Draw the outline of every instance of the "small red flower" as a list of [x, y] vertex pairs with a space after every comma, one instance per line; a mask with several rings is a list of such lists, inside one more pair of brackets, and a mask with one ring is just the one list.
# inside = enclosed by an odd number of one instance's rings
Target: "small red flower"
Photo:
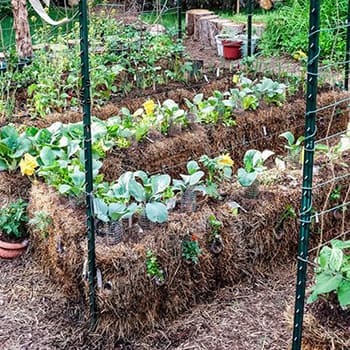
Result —
[[191, 235], [191, 240], [193, 241], [197, 241], [198, 239], [198, 237], [194, 234]]

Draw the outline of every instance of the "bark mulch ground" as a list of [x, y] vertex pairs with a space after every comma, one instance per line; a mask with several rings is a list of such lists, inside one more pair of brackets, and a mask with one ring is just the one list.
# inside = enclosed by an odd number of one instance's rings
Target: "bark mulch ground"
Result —
[[289, 262], [266, 273], [257, 275], [254, 282], [246, 282], [232, 287], [219, 290], [213, 302], [199, 305], [190, 312], [184, 314], [177, 320], [140, 339], [113, 345], [97, 334], [88, 334], [88, 323], [84, 320], [82, 305], [68, 304], [58, 286], [45, 277], [28, 252], [25, 256], [15, 261], [0, 261], [0, 306], [3, 310], [0, 314], [0, 347], [7, 350], [48, 349], [93, 349], [158, 350], [172, 349], [173, 350], [198, 349], [236, 350], [287, 349], [291, 332], [285, 322], [284, 312], [287, 302], [294, 290], [294, 271], [290, 267], [293, 263]]

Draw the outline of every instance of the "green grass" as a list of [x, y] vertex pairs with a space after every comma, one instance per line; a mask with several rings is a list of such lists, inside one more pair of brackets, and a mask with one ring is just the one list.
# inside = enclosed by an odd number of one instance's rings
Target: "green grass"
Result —
[[[216, 11], [216, 14], [223, 18], [227, 18], [237, 22], [241, 22], [246, 23], [247, 21], [247, 14], [244, 10], [239, 14], [231, 13], [223, 11]], [[267, 11], [261, 12], [263, 11], [253, 12], [252, 22], [255, 23], [266, 23], [270, 17], [275, 15], [273, 11]]]
[[[148, 13], [141, 15], [141, 19], [147, 23], [152, 24], [156, 22], [157, 20], [157, 23], [161, 24], [170, 31], [174, 31], [174, 34], [178, 29], [178, 22], [176, 10], [173, 11], [165, 13], [160, 16], [157, 16], [157, 14], [153, 12], [154, 13]], [[185, 16], [183, 13], [182, 18], [182, 25], [183, 31], [185, 28]]]
[[[178, 23], [177, 20], [177, 14], [175, 9], [174, 11], [165, 13], [161, 16], [157, 17], [156, 13], [149, 13], [141, 15], [141, 19], [147, 23], [152, 24], [157, 20], [160, 24], [164, 25], [168, 30], [177, 30]], [[247, 23], [247, 15], [246, 11], [243, 11], [239, 14], [235, 14], [227, 11], [221, 10], [215, 10], [215, 14], [216, 14], [223, 18], [227, 18], [237, 22]], [[252, 20], [253, 23], [267, 23], [268, 19], [275, 15], [275, 11], [256, 10], [253, 15]], [[185, 26], [185, 16], [183, 13], [183, 30]]]

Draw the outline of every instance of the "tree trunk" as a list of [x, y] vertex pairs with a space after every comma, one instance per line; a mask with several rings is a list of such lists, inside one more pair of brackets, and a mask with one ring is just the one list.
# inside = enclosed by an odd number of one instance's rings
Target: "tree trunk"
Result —
[[28, 19], [28, 14], [26, 4], [26, 0], [11, 0], [12, 9], [13, 13], [14, 21], [14, 27], [16, 43], [16, 48], [19, 59], [26, 59], [31, 58], [33, 53], [32, 44]]

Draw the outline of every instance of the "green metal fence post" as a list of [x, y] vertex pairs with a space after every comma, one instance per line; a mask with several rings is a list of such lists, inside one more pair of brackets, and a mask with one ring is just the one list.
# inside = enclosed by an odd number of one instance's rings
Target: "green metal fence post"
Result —
[[303, 168], [303, 177], [299, 236], [298, 253], [297, 276], [294, 318], [292, 345], [292, 350], [300, 350], [302, 342], [302, 331], [304, 311], [308, 251], [309, 235], [310, 231], [312, 200], [312, 188], [313, 166], [316, 126], [317, 90], [319, 43], [320, 0], [310, 0], [310, 12], [308, 58], [307, 88], [306, 105], [305, 138], [305, 152]]
[[182, 0], [177, 0], [177, 9], [178, 25], [178, 38], [181, 39], [182, 37]]
[[83, 113], [84, 141], [85, 176], [86, 184], [87, 227], [88, 245], [88, 258], [89, 294], [90, 320], [91, 328], [94, 328], [97, 320], [97, 316], [95, 294], [96, 268], [95, 263], [95, 240], [93, 206], [93, 182], [91, 136], [91, 105], [90, 86], [89, 63], [88, 25], [87, 0], [80, 0], [79, 5], [80, 38], [82, 86], [81, 92]]
[[252, 54], [252, 19], [253, 13], [252, 0], [248, 0], [248, 9], [247, 28], [247, 54], [249, 58]]
[[348, 2], [347, 22], [346, 39], [346, 44], [345, 63], [345, 71], [344, 86], [345, 90], [349, 90], [349, 70], [350, 50], [350, 0]]

